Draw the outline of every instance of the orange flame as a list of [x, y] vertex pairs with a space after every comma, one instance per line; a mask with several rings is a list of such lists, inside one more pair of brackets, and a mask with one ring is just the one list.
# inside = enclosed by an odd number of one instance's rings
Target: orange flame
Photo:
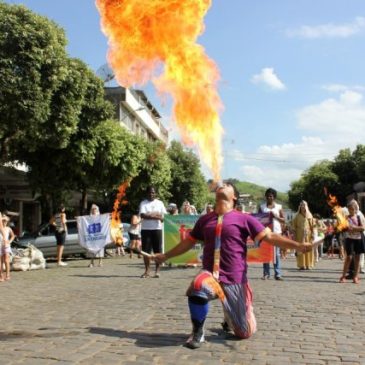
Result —
[[336, 196], [329, 194], [327, 198], [327, 202], [328, 204], [332, 209], [337, 221], [336, 230], [340, 232], [344, 230], [348, 229], [349, 224], [347, 218], [344, 214], [342, 208], [338, 203]]
[[[207, 165], [211, 170], [216, 181], [220, 181], [220, 172], [223, 161], [221, 139], [223, 132], [219, 117], [222, 106], [216, 87], [220, 77], [216, 64], [206, 55], [203, 47], [196, 43], [196, 39], [204, 30], [203, 19], [211, 4], [211, 0], [152, 0], [148, 1], [132, 0], [96, 0], [96, 5], [101, 15], [101, 21], [102, 29], [109, 39], [109, 45], [108, 60], [115, 73], [117, 81], [122, 85], [128, 87], [135, 84], [142, 84], [151, 79], [160, 93], [169, 93], [173, 99], [173, 114], [184, 142], [191, 145], [198, 145], [200, 154]], [[161, 70], [164, 64], [164, 72], [158, 78], [155, 73]]]
[[129, 202], [123, 199], [125, 195], [125, 192], [129, 185], [129, 181], [126, 181], [119, 186], [117, 196], [114, 202], [112, 215], [111, 226], [111, 235], [113, 240], [116, 244], [120, 246], [123, 245], [123, 232], [121, 228], [120, 227], [121, 220], [120, 219], [120, 214], [119, 209], [120, 205], [125, 205]]

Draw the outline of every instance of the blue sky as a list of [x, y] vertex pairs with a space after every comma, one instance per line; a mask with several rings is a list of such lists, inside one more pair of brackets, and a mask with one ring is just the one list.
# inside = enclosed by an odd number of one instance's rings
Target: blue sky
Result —
[[[223, 141], [225, 162], [222, 173], [224, 178], [232, 177], [285, 191], [289, 189], [290, 182], [299, 178], [301, 173], [316, 161], [325, 158], [332, 159], [341, 148], [353, 148], [360, 143], [365, 143], [365, 75], [364, 71], [365, 37], [365, 5], [363, 0], [262, 0], [258, 1], [240, 0], [213, 0], [212, 5], [205, 19], [206, 29], [198, 41], [219, 67], [222, 79], [218, 89], [225, 108], [221, 120], [225, 133]], [[33, 10], [54, 20], [64, 28], [69, 41], [68, 51], [71, 56], [81, 58], [94, 70], [106, 62], [107, 41], [100, 30], [98, 13], [92, 0], [64, 0], [60, 1], [40, 0], [7, 0], [6, 3], [23, 4]], [[164, 122], [168, 128], [174, 129], [169, 117], [170, 113], [169, 105], [164, 105], [159, 102], [151, 85], [147, 85], [144, 90], [164, 117]]]

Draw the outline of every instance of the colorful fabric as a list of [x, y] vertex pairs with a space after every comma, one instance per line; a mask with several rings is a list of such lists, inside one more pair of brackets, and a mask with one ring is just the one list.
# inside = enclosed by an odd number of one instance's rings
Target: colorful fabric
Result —
[[[249, 236], [256, 239], [266, 228], [255, 218], [248, 214], [243, 214], [240, 212], [233, 210], [223, 215], [224, 217], [221, 228], [220, 247], [219, 278], [220, 282], [227, 284], [234, 284], [247, 282], [247, 247], [246, 243]], [[201, 216], [190, 233], [192, 239], [199, 240], [204, 242], [202, 268], [213, 273], [216, 235], [216, 229], [218, 221], [218, 215], [214, 212]]]
[[219, 268], [220, 258], [221, 238], [223, 219], [223, 215], [219, 215], [216, 227], [215, 234], [215, 246], [214, 253], [213, 272], [213, 276], [217, 281], [219, 278]]
[[252, 291], [248, 283], [230, 284], [218, 283], [210, 272], [204, 270], [195, 277], [188, 289], [186, 294], [190, 297], [198, 297], [203, 298], [209, 301], [219, 298], [222, 304], [225, 319], [236, 336], [242, 338], [249, 338], [256, 330], [256, 319], [253, 312], [252, 299]]

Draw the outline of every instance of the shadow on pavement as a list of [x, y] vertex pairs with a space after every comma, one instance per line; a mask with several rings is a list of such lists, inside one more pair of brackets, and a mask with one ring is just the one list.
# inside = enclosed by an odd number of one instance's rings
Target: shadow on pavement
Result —
[[94, 274], [89, 275], [75, 274], [73, 275], [69, 275], [67, 276], [74, 277], [92, 278], [121, 278], [132, 277], [136, 277], [136, 276], [118, 275], [92, 275]]
[[[139, 347], [149, 348], [153, 348], [173, 346], [180, 346], [184, 344], [187, 339], [188, 335], [187, 334], [167, 333], [157, 333], [117, 330], [110, 328], [94, 327], [86, 328], [90, 333], [113, 337], [124, 338], [135, 340], [135, 345]], [[206, 336], [207, 342], [218, 343], [223, 344], [232, 348], [233, 346], [227, 344], [225, 340], [222, 336], [216, 335], [210, 335]], [[229, 341], [236, 341], [240, 340], [230, 336]]]

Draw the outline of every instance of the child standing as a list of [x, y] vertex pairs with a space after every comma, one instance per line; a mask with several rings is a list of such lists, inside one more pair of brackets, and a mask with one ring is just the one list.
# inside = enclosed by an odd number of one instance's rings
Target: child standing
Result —
[[10, 280], [10, 262], [11, 246], [11, 242], [14, 240], [15, 236], [12, 230], [8, 225], [10, 218], [4, 215], [2, 217], [3, 230], [5, 235], [6, 236], [0, 235], [1, 240], [0, 245], [1, 262], [0, 265], [0, 281], [4, 281], [3, 274], [3, 265], [5, 265], [5, 280]]
[[132, 258], [133, 254], [133, 250], [139, 250], [141, 242], [140, 243], [141, 237], [141, 221], [139, 216], [134, 214], [131, 218], [131, 224], [128, 231], [130, 240], [130, 258]]

